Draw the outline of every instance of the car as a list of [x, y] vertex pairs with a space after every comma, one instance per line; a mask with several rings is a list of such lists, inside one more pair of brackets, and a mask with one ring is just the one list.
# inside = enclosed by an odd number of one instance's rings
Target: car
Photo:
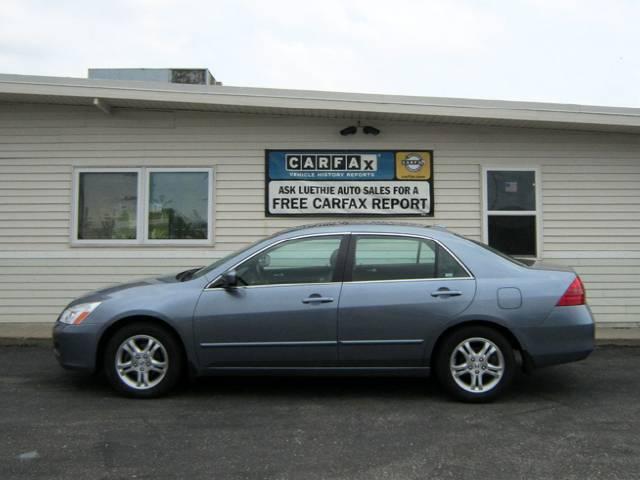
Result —
[[208, 266], [154, 279], [142, 280], [99, 290], [72, 301], [58, 318], [53, 329], [54, 352], [63, 367], [91, 372], [102, 371], [117, 393], [146, 399], [171, 392], [181, 378], [205, 375], [236, 374], [375, 374], [426, 375], [433, 372], [446, 391], [459, 400], [470, 402], [492, 401], [506, 391], [518, 371], [585, 359], [594, 348], [594, 322], [580, 277], [571, 269], [540, 264], [527, 265], [478, 242], [450, 232], [446, 228], [394, 223], [335, 223], [289, 229], [259, 241]]

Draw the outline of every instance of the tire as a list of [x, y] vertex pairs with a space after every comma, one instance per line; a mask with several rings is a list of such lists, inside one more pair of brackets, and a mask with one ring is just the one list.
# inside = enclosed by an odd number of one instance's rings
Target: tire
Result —
[[464, 402], [479, 403], [493, 401], [506, 391], [512, 382], [516, 369], [516, 362], [513, 350], [507, 339], [499, 332], [489, 327], [479, 326], [462, 327], [448, 335], [438, 349], [435, 359], [435, 367], [437, 378], [444, 389], [453, 397]]
[[107, 379], [113, 388], [121, 395], [137, 398], [155, 398], [166, 394], [174, 388], [183, 372], [184, 358], [181, 346], [174, 336], [164, 327], [148, 322], [137, 322], [124, 326], [115, 332], [106, 344], [103, 360], [104, 370]]

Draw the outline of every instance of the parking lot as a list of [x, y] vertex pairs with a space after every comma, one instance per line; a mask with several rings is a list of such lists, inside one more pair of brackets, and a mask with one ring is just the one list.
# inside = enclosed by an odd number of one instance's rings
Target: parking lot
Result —
[[46, 343], [27, 345], [0, 345], [0, 478], [107, 478], [370, 479], [481, 478], [490, 480], [523, 478], [614, 479], [638, 478], [640, 467], [640, 345], [601, 346], [588, 360], [519, 376], [511, 393], [500, 402], [487, 405], [470, 405], [452, 402], [442, 394], [434, 381], [417, 378], [214, 378], [198, 380], [171, 397], [148, 401], [133, 401], [114, 396], [102, 380], [64, 371], [57, 365]]

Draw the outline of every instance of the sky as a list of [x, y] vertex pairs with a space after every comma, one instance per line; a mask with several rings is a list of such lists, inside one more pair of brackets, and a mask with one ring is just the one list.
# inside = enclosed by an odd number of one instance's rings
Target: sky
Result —
[[325, 0], [319, 1], [289, 0], [132, 0], [70, 1], [0, 0], [0, 73], [86, 77], [88, 67], [206, 67], [225, 85], [431, 96], [514, 100], [640, 107], [640, 0]]

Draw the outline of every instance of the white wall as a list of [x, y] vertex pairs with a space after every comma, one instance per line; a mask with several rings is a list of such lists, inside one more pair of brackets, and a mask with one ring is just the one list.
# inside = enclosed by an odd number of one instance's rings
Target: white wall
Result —
[[[543, 130], [372, 122], [383, 131], [379, 137], [364, 136], [342, 137], [336, 132], [352, 122], [344, 120], [203, 113], [117, 110], [110, 117], [92, 108], [38, 105], [0, 104], [0, 322], [53, 322], [61, 309], [74, 297], [98, 287], [143, 276], [158, 275], [202, 265], [249, 242], [288, 226], [316, 221], [312, 219], [264, 218], [264, 149], [307, 148], [434, 149], [435, 218], [414, 220], [424, 224], [438, 223], [478, 240], [482, 236], [481, 166], [539, 166], [542, 176], [543, 256], [550, 261], [574, 266], [586, 282], [589, 302], [599, 323], [640, 322], [640, 307], [640, 140], [639, 136]], [[70, 247], [69, 235], [73, 168], [92, 166], [213, 166], [216, 172], [215, 185], [216, 206], [213, 247]]]

